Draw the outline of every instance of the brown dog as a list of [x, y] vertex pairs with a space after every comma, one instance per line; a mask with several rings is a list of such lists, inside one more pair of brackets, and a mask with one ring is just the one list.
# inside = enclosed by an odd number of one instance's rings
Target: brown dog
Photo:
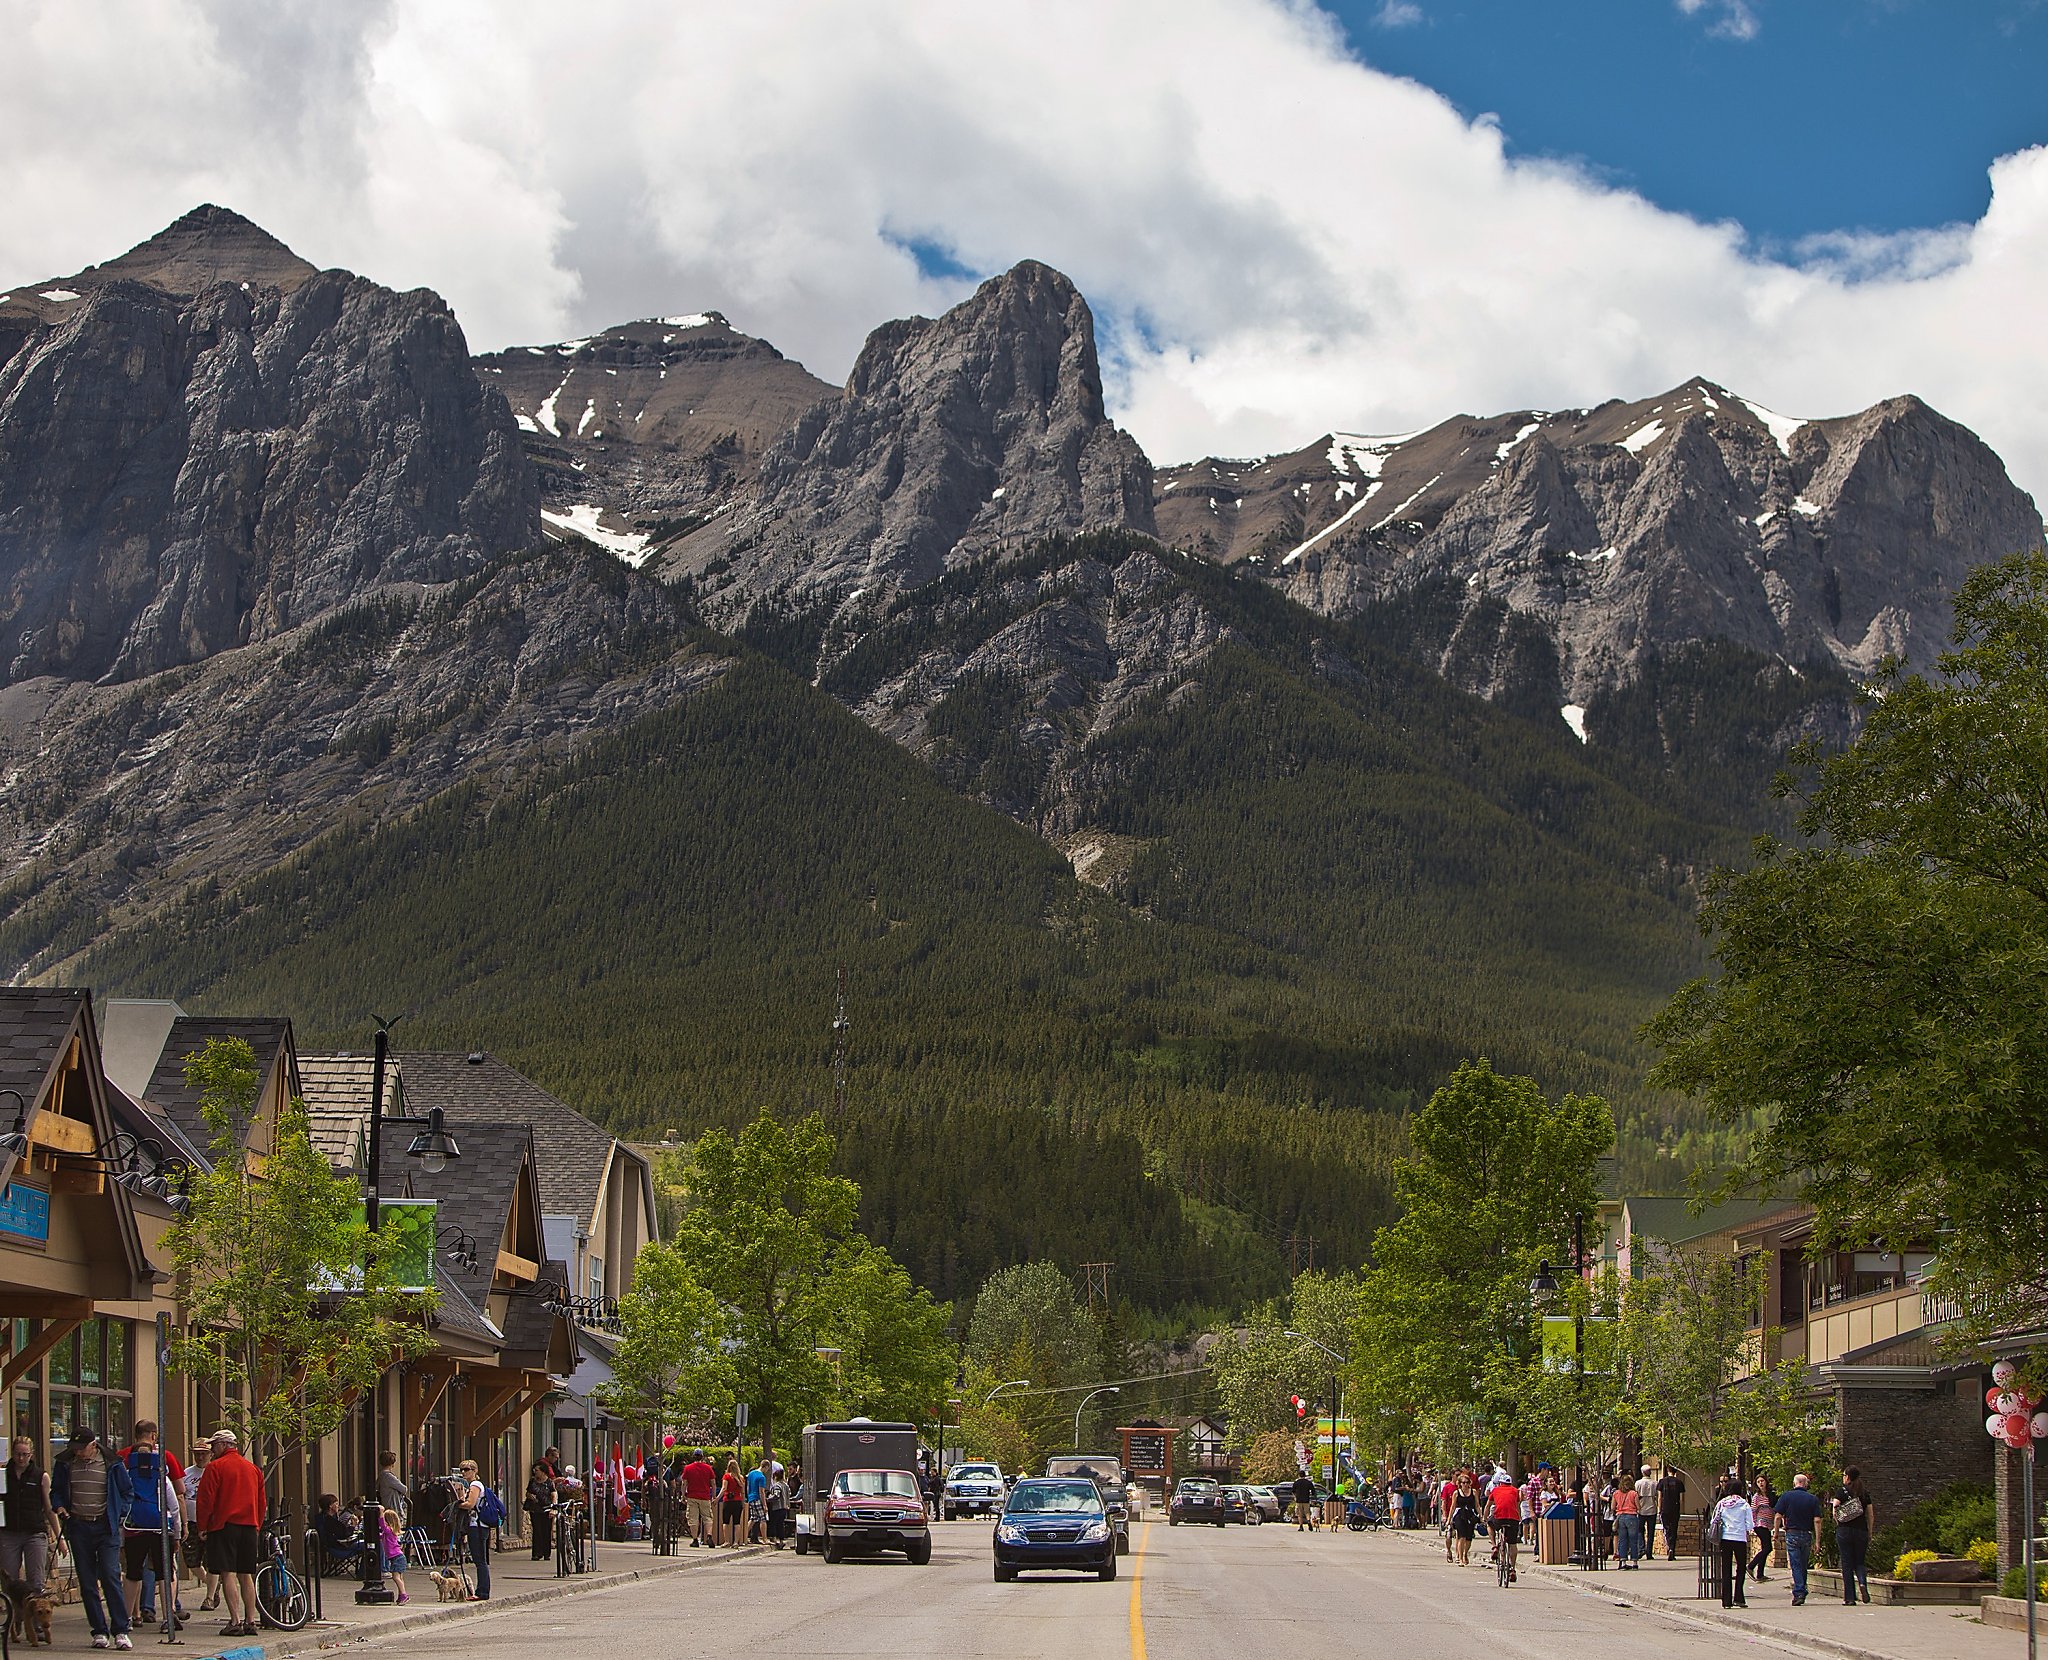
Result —
[[9, 1606], [9, 1635], [12, 1642], [24, 1642], [30, 1646], [49, 1645], [52, 1641], [52, 1618], [55, 1600], [49, 1596], [31, 1592], [25, 1584], [8, 1586], [6, 1594]]

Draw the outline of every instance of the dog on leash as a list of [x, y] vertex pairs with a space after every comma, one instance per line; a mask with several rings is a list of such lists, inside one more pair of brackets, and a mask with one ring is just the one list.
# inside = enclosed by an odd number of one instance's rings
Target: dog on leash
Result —
[[462, 1574], [452, 1570], [429, 1570], [429, 1576], [436, 1588], [439, 1600], [445, 1602], [470, 1600], [472, 1593]]
[[10, 1582], [4, 1589], [8, 1607], [8, 1628], [10, 1641], [35, 1646], [49, 1645], [52, 1641], [52, 1618], [55, 1600], [46, 1594], [32, 1592], [25, 1582]]

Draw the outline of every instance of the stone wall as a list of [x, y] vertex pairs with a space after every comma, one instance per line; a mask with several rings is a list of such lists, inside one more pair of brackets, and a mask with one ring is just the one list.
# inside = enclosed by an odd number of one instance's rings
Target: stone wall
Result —
[[[2023, 1564], [2025, 1531], [2024, 1523], [2022, 1454], [1990, 1440], [1987, 1435], [1987, 1444], [1992, 1446], [1997, 1470], [1996, 1491], [1997, 1538], [2001, 1574]], [[2043, 1470], [2036, 1464], [2037, 1506], [2042, 1497]]]
[[1860, 1466], [1875, 1503], [1879, 1527], [1887, 1526], [1904, 1509], [1934, 1496], [1952, 1482], [1969, 1481], [1992, 1486], [1995, 1448], [1983, 1429], [1982, 1387], [1966, 1376], [1945, 1388], [1839, 1387], [1837, 1436], [1842, 1464]]

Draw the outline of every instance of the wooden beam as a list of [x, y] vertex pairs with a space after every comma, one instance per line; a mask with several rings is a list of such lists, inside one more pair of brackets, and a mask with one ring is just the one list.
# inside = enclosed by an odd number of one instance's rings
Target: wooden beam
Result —
[[493, 1439], [552, 1393], [552, 1382], [544, 1382], [538, 1386], [529, 1386], [515, 1390], [512, 1399], [506, 1402], [487, 1418], [480, 1418], [472, 1429], [472, 1435], [485, 1440]]
[[0, 1388], [10, 1389], [61, 1342], [85, 1322], [86, 1315], [78, 1314], [52, 1320], [22, 1349], [11, 1354], [0, 1372]]
[[86, 1319], [93, 1313], [92, 1300], [86, 1296], [47, 1291], [0, 1291], [0, 1319], [67, 1318]]
[[96, 1168], [79, 1168], [58, 1163], [50, 1174], [50, 1189], [53, 1194], [96, 1195], [104, 1192], [106, 1187], [105, 1172]]
[[453, 1362], [416, 1362], [405, 1376], [405, 1416], [408, 1423], [416, 1429], [421, 1426], [446, 1392], [455, 1372]]
[[499, 1274], [526, 1283], [537, 1281], [539, 1263], [501, 1248], [496, 1257], [496, 1269]]
[[488, 1425], [500, 1411], [523, 1392], [525, 1386], [523, 1381], [497, 1387], [478, 1386], [472, 1390], [470, 1411], [473, 1423], [479, 1426]]
[[47, 1109], [35, 1115], [27, 1130], [30, 1144], [62, 1152], [92, 1157], [98, 1144], [92, 1126], [79, 1120], [68, 1118]]

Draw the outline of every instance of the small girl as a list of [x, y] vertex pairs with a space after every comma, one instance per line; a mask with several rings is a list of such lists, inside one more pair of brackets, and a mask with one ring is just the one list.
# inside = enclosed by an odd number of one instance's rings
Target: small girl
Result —
[[397, 1591], [397, 1603], [404, 1604], [409, 1600], [403, 1577], [407, 1565], [398, 1531], [401, 1519], [396, 1511], [380, 1507], [378, 1514], [378, 1548], [384, 1555], [386, 1575]]

